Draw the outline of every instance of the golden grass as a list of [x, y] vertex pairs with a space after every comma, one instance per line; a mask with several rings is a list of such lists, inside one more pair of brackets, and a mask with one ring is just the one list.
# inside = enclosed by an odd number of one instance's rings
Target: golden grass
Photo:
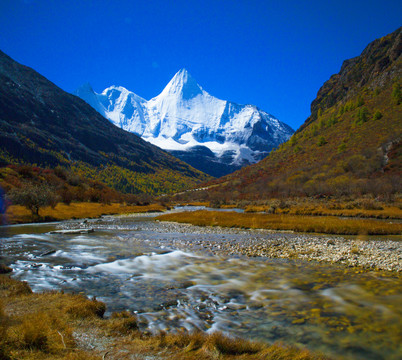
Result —
[[0, 275], [0, 293], [5, 297], [15, 296], [18, 295], [25, 295], [33, 293], [27, 282], [20, 281], [7, 277], [9, 276]]
[[119, 334], [128, 334], [139, 330], [138, 325], [137, 317], [128, 311], [124, 311], [122, 312], [114, 312], [111, 316], [107, 327], [113, 332]]
[[[110, 358], [115, 359], [151, 358], [160, 359], [197, 359], [201, 360], [224, 359], [273, 359], [284, 360], [297, 359], [301, 360], [326, 359], [322, 356], [314, 354], [306, 350], [280, 344], [268, 345], [245, 340], [228, 338], [220, 333], [206, 334], [198, 332], [191, 334], [186, 332], [174, 334], [162, 333], [155, 335], [139, 332], [136, 316], [128, 312], [115, 313], [108, 319], [100, 318], [103, 313], [99, 308], [104, 309], [104, 304], [91, 300], [82, 295], [66, 294], [59, 292], [32, 293], [27, 284], [11, 279], [5, 275], [0, 275], [0, 360], [23, 359], [39, 359], [90, 360]], [[87, 344], [88, 340], [101, 345], [91, 350], [81, 348]], [[79, 334], [83, 335], [83, 340], [80, 340]]]
[[[396, 206], [385, 206], [380, 209], [369, 209], [355, 208], [349, 209], [345, 208], [339, 209], [331, 209], [322, 205], [314, 206], [306, 206], [301, 205], [297, 206], [293, 206], [289, 208], [275, 208], [275, 214], [301, 215], [324, 216], [356, 217], [363, 218], [390, 219], [402, 219], [402, 209]], [[250, 205], [245, 208], [245, 212], [249, 213], [264, 212], [272, 212], [273, 207], [268, 205]]]
[[82, 295], [75, 295], [52, 292], [40, 294], [33, 293], [26, 283], [0, 275], [0, 297], [2, 301], [0, 305], [0, 332], [1, 336], [0, 343], [0, 359], [86, 359], [95, 358], [77, 349], [73, 334], [73, 327], [75, 318], [84, 321], [88, 319], [98, 318], [103, 314], [105, 307], [104, 303], [88, 299]]
[[193, 333], [181, 332], [182, 333], [171, 334], [161, 333], [157, 336], [150, 339], [135, 338], [132, 342], [132, 346], [137, 349], [143, 349], [143, 351], [154, 351], [159, 349], [160, 353], [169, 354], [169, 359], [174, 358], [178, 360], [191, 359], [205, 360], [222, 359], [273, 360], [284, 360], [297, 359], [301, 360], [324, 359], [328, 358], [318, 354], [314, 354], [307, 350], [280, 344], [269, 345], [237, 338], [230, 338], [219, 332], [208, 334], [197, 332]]
[[[126, 205], [117, 203], [107, 204], [85, 202], [81, 203], [72, 203], [68, 205], [59, 202], [55, 208], [48, 207], [41, 209], [39, 213], [42, 218], [52, 220], [63, 220], [85, 218], [95, 218], [104, 215], [138, 213], [150, 212], [155, 211], [160, 212], [166, 209], [164, 206], [158, 204], [154, 204], [143, 206]], [[7, 215], [8, 223], [12, 224], [19, 223], [28, 223], [33, 221], [31, 212], [23, 206], [13, 205], [7, 209]]]
[[402, 233], [402, 224], [375, 220], [363, 219], [348, 219], [329, 216], [304, 216], [277, 214], [257, 214], [230, 212], [208, 211], [196, 211], [194, 212], [188, 212], [160, 215], [156, 219], [162, 221], [171, 221], [183, 223], [189, 223], [200, 226], [214, 226], [231, 227], [255, 229], [287, 230], [299, 232], [309, 232], [333, 234], [364, 235], [398, 235]]
[[184, 203], [177, 204], [177, 206], [185, 205], [186, 206], [202, 206], [209, 207], [210, 205], [210, 203], [208, 202], [185, 202], [187, 203], [182, 204]]

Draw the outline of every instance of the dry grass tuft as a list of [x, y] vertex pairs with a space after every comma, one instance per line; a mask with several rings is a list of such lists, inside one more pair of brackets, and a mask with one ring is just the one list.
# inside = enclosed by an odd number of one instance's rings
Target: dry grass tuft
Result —
[[137, 317], [128, 311], [121, 312], [113, 312], [107, 324], [107, 328], [111, 330], [114, 333], [122, 334], [126, 335], [138, 331], [138, 322]]
[[293, 347], [286, 346], [280, 343], [276, 343], [265, 349], [261, 351], [260, 355], [260, 359], [273, 360], [313, 360], [311, 359], [319, 360], [323, 360], [328, 358], [321, 355], [314, 355], [306, 349], [300, 349]]
[[106, 306], [103, 302], [98, 301], [94, 298], [91, 300], [82, 295], [77, 295], [68, 305], [65, 310], [66, 313], [73, 318], [78, 319], [96, 317], [102, 318], [106, 310]]
[[225, 336], [220, 332], [215, 332], [208, 336], [206, 340], [204, 345], [207, 349], [213, 348], [217, 350], [220, 354], [227, 355], [235, 355], [254, 354], [258, 353], [263, 349], [263, 345], [258, 343], [245, 340], [241, 339], [235, 339]]
[[0, 276], [0, 290], [3, 296], [5, 297], [21, 295], [27, 295], [32, 293], [32, 291], [27, 282], [19, 281], [8, 277], [3, 275], [4, 276]]
[[10, 327], [8, 339], [11, 342], [19, 349], [36, 350], [49, 353], [56, 353], [74, 347], [75, 343], [72, 335], [72, 331], [67, 325], [64, 319], [56, 314], [39, 312], [31, 314], [25, 316], [18, 325]]

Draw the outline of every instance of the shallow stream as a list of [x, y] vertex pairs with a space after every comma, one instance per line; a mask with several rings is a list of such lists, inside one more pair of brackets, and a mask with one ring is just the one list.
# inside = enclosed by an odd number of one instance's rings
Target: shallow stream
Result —
[[[137, 312], [142, 329], [175, 331], [179, 329], [211, 331], [220, 330], [230, 335], [272, 343], [276, 341], [304, 346], [337, 358], [352, 359], [402, 359], [402, 279], [389, 273], [365, 272], [352, 268], [315, 262], [275, 259], [219, 256], [219, 244], [228, 240], [243, 241], [254, 235], [254, 231], [222, 229], [209, 230], [181, 225], [166, 225], [153, 221], [153, 214], [122, 217], [105, 217], [83, 223], [72, 221], [53, 224], [24, 225], [3, 227], [1, 235], [1, 254], [14, 269], [13, 277], [29, 282], [34, 291], [61, 289], [66, 291], [83, 292], [105, 302], [109, 312], [127, 310]], [[50, 234], [52, 230], [78, 228], [93, 228], [95, 232], [86, 234]], [[258, 237], [273, 238], [282, 234], [259, 232]], [[217, 243], [214, 252], [202, 243], [207, 241]]]

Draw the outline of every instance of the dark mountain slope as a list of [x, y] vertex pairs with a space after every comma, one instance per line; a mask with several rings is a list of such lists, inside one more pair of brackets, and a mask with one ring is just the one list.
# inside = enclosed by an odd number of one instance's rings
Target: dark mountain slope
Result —
[[32, 69], [19, 64], [0, 51], [0, 164], [19, 163], [37, 164], [44, 167], [66, 166], [83, 175], [100, 180], [122, 191], [159, 193], [178, 190], [187, 186], [196, 184], [200, 180], [206, 180], [207, 176], [136, 136], [120, 129], [111, 124], [81, 99], [65, 92]]
[[250, 166], [214, 182], [220, 185], [212, 188], [209, 197], [222, 195], [226, 199], [258, 199], [274, 196], [311, 195], [360, 195], [366, 193], [388, 196], [401, 191], [401, 171], [402, 155], [401, 146], [402, 124], [402, 100], [401, 96], [402, 80], [402, 27], [395, 32], [373, 42], [367, 46], [360, 56], [344, 62], [339, 73], [332, 76], [321, 88], [311, 106], [311, 115], [289, 141], [281, 146], [258, 164]]

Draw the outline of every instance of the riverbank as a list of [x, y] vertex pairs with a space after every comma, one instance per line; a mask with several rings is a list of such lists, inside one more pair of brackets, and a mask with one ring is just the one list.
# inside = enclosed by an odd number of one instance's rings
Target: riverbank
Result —
[[220, 333], [207, 334], [199, 333], [185, 333], [167, 334], [162, 332], [153, 336], [150, 332], [138, 330], [138, 322], [136, 316], [130, 312], [113, 313], [110, 318], [104, 319], [105, 305], [95, 299], [91, 300], [82, 295], [66, 294], [59, 292], [33, 293], [27, 283], [15, 280], [3, 274], [0, 279], [0, 358], [5, 360], [10, 359], [67, 359], [72, 360], [129, 359], [140, 359], [147, 358], [156, 360], [171, 359], [242, 359], [269, 359], [288, 360], [292, 359], [317, 360], [328, 359], [323, 356], [314, 354], [305, 349], [300, 349], [279, 344], [270, 345], [225, 337]]
[[54, 208], [50, 207], [45, 207], [40, 210], [40, 218], [33, 218], [31, 212], [25, 207], [17, 205], [12, 205], [7, 208], [6, 217], [6, 224], [16, 224], [42, 222], [59, 221], [64, 220], [90, 218], [97, 218], [103, 215], [118, 215], [134, 213], [161, 212], [166, 210], [166, 207], [159, 204], [153, 204], [140, 206], [136, 205], [131, 205], [116, 203], [107, 204], [87, 202], [78, 202], [67, 205], [63, 203], [58, 203]]
[[402, 269], [402, 243], [400, 236], [394, 236], [391, 241], [386, 237], [374, 240], [368, 236], [362, 235], [354, 237], [329, 236], [321, 236], [317, 234], [297, 234], [290, 232], [277, 233], [270, 239], [265, 236], [258, 236], [265, 234], [271, 230], [247, 230], [234, 228], [231, 222], [231, 228], [219, 227], [219, 218], [225, 218], [226, 213], [208, 212], [208, 214], [201, 213], [215, 220], [216, 226], [197, 226], [183, 223], [192, 220], [198, 223], [203, 220], [199, 212], [183, 213], [164, 214], [155, 219], [162, 221], [166, 232], [192, 232], [223, 233], [221, 234], [244, 232], [249, 234], [248, 240], [240, 242], [228, 238], [224, 241], [199, 243], [184, 240], [175, 242], [175, 246], [181, 246], [188, 248], [201, 246], [211, 250], [213, 254], [223, 254], [231, 256], [237, 254], [252, 257], [288, 258], [341, 264], [351, 267], [366, 269], [392, 271], [400, 273]]

